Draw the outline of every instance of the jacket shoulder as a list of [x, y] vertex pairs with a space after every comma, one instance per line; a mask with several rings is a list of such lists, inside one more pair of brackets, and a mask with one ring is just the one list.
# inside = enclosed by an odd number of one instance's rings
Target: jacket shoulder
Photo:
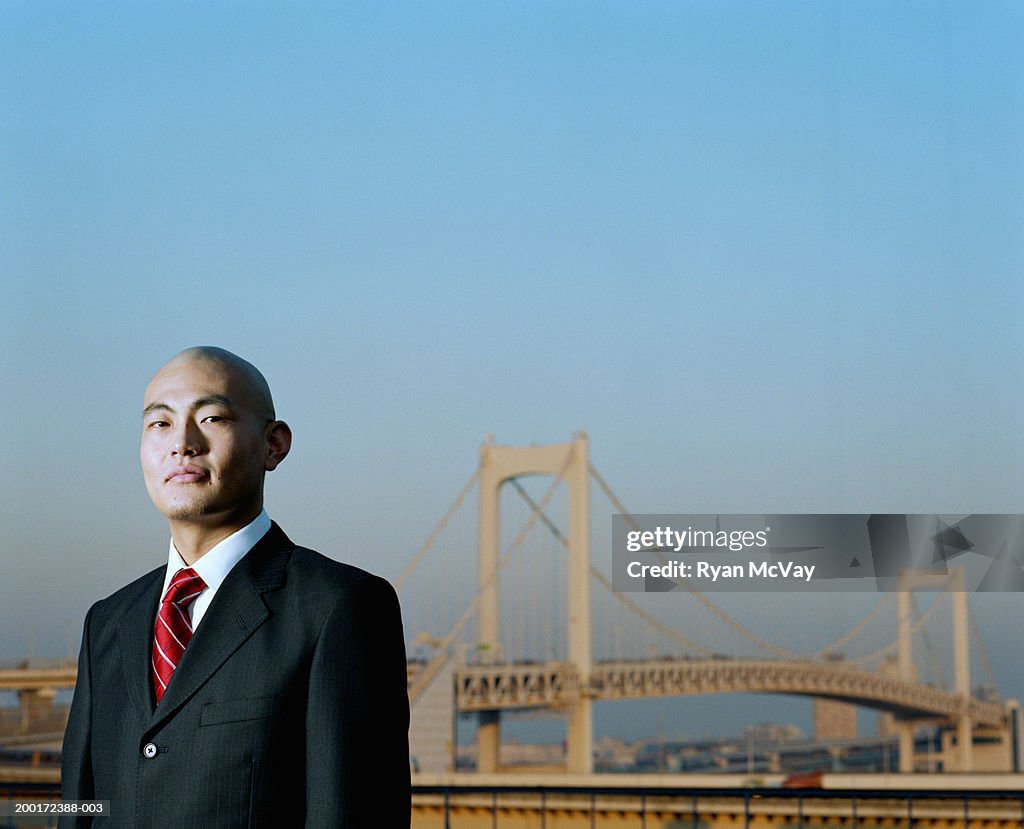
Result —
[[285, 604], [279, 610], [290, 607], [289, 611], [321, 631], [330, 618], [350, 621], [360, 616], [364, 621], [376, 621], [400, 617], [399, 602], [395, 588], [385, 579], [353, 565], [340, 562], [311, 549], [297, 546], [292, 550], [281, 590], [265, 594], [265, 598], [277, 597]]
[[333, 559], [310, 548], [294, 544], [277, 524], [273, 523], [270, 530], [256, 545], [245, 558], [254, 586], [264, 594], [286, 588], [297, 588], [297, 592], [323, 595], [332, 593], [337, 594], [345, 592], [354, 585], [386, 587], [393, 590], [387, 581], [358, 567]]
[[309, 548], [296, 546], [292, 553], [288, 568], [288, 581], [295, 580], [311, 586], [318, 584], [323, 591], [343, 591], [358, 583], [365, 581], [390, 585], [385, 579], [356, 566], [338, 561]]

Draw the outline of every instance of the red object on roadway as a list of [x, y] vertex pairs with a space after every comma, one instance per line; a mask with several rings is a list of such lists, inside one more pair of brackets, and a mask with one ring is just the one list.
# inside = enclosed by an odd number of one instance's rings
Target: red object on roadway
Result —
[[781, 787], [785, 789], [818, 789], [822, 788], [823, 772], [810, 772], [812, 773], [794, 774], [789, 776], [783, 780]]

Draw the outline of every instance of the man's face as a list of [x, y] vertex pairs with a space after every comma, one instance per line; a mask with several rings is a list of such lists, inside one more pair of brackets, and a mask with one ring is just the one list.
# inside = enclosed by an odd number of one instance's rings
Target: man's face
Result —
[[261, 506], [264, 472], [277, 464], [268, 459], [267, 420], [254, 410], [253, 398], [243, 376], [232, 367], [211, 359], [187, 358], [170, 362], [153, 378], [145, 392], [140, 458], [147, 490], [156, 507], [171, 520], [212, 526], [227, 525], [241, 517], [254, 517]]

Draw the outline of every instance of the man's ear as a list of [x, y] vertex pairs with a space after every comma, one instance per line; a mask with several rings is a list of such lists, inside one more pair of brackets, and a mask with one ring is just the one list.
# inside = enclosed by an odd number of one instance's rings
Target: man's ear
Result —
[[276, 420], [268, 424], [265, 432], [266, 448], [265, 467], [266, 471], [273, 471], [284, 459], [290, 450], [292, 438], [290, 427], [283, 421]]

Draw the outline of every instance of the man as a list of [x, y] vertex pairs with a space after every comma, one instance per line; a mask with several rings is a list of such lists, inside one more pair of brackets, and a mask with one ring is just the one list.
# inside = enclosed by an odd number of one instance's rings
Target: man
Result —
[[110, 800], [110, 818], [61, 817], [60, 827], [102, 826], [141, 829], [225, 829], [263, 827], [390, 829], [410, 826], [407, 674], [400, 611], [394, 589], [383, 579], [294, 545], [263, 509], [264, 476], [288, 456], [291, 429], [276, 417], [269, 387], [257, 368], [223, 349], [202, 346], [179, 353], [154, 376], [145, 393], [140, 459], [148, 494], [170, 524], [169, 562], [92, 606], [86, 618], [75, 692], [63, 748], [62, 795], [65, 800]]

